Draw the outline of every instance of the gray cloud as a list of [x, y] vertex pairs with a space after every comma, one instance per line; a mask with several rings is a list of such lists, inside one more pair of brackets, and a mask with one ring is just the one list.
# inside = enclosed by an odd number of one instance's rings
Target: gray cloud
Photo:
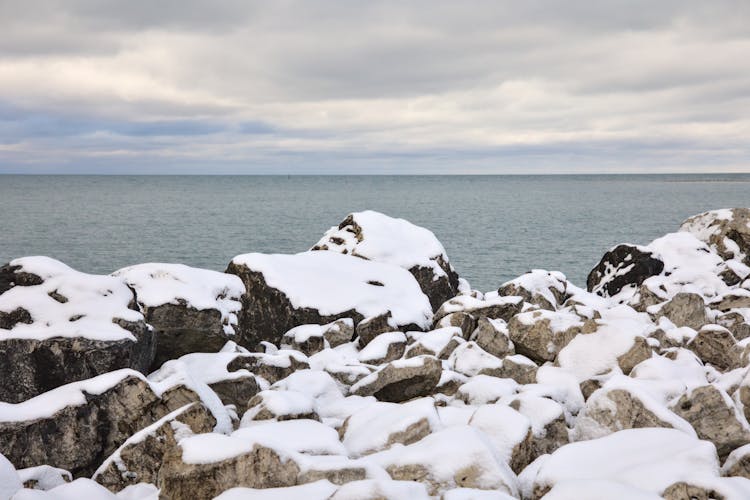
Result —
[[287, 173], [292, 172], [502, 173], [750, 170], [750, 65], [750, 3], [743, 0], [706, 1], [479, 1], [347, 2], [342, 0], [253, 2], [45, 0], [4, 0], [0, 8], [0, 171]]

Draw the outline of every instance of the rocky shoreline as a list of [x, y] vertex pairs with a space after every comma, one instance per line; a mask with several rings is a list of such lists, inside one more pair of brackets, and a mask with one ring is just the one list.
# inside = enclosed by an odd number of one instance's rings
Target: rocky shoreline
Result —
[[443, 247], [430, 230], [372, 211], [351, 214], [305, 251], [296, 255], [244, 254], [232, 259], [225, 273], [172, 264], [140, 264], [103, 276], [84, 274], [48, 257], [20, 257], [0, 269], [0, 499], [185, 499], [449, 499], [692, 499], [750, 499], [750, 208], [714, 210], [687, 219], [678, 230], [646, 245], [621, 244], [607, 252], [591, 270], [584, 290], [569, 282], [562, 273], [535, 269], [486, 293], [475, 290], [453, 268]]

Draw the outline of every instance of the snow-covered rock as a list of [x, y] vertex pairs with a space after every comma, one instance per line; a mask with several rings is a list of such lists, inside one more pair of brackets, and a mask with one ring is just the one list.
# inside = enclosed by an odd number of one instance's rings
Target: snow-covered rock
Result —
[[112, 275], [123, 279], [135, 291], [137, 303], [147, 322], [155, 328], [156, 342], [156, 356], [152, 368], [158, 368], [163, 362], [193, 352], [216, 352], [229, 340], [234, 338], [238, 312], [242, 309], [240, 299], [245, 290], [242, 281], [236, 276], [209, 270], [190, 267], [181, 264], [150, 263], [132, 266], [118, 270]]
[[367, 396], [374, 395], [379, 401], [400, 402], [417, 397], [430, 395], [440, 380], [442, 369], [441, 361], [431, 356], [423, 355], [407, 359], [393, 361], [383, 366], [376, 371], [360, 380], [350, 388], [352, 394]]
[[578, 335], [590, 333], [596, 330], [598, 324], [593, 320], [584, 320], [571, 309], [564, 309], [552, 311], [542, 309], [522, 313], [515, 315], [508, 324], [509, 335], [517, 352], [524, 355], [537, 362], [553, 361], [561, 350]]
[[709, 211], [691, 217], [680, 225], [680, 231], [688, 232], [707, 244], [725, 260], [736, 260], [750, 266], [750, 208], [734, 208]]
[[405, 269], [412, 273], [435, 310], [444, 302], [457, 294], [459, 277], [451, 265], [442, 245], [431, 231], [399, 218], [393, 218], [375, 211], [364, 211], [350, 214], [338, 225], [328, 230], [312, 250], [327, 250], [360, 257], [364, 259], [396, 265]]
[[366, 318], [389, 314], [388, 322], [393, 330], [426, 329], [431, 325], [432, 311], [428, 298], [423, 293], [414, 277], [407, 271], [395, 265], [375, 262], [333, 252], [314, 251], [292, 255], [270, 254], [247, 254], [234, 257], [226, 272], [238, 275], [247, 289], [242, 299], [243, 306], [239, 316], [239, 343], [250, 348], [262, 341], [279, 342], [281, 335], [296, 326], [313, 323], [324, 324], [343, 318], [352, 318], [356, 324]]
[[587, 287], [588, 291], [607, 297], [611, 297], [617, 295], [626, 287], [637, 289], [647, 278], [660, 274], [664, 268], [664, 262], [647, 247], [621, 244], [608, 251], [587, 277]]
[[46, 257], [28, 257], [14, 260], [0, 269], [0, 359], [0, 401], [19, 402], [64, 384], [81, 380], [122, 368], [132, 368], [146, 373], [154, 356], [153, 334], [144, 321], [143, 314], [129, 307], [134, 299], [133, 293], [120, 278], [87, 274], [76, 271], [60, 262]]
[[555, 271], [551, 272], [545, 270], [535, 269], [531, 271], [505, 283], [498, 290], [499, 295], [504, 296], [519, 296], [523, 297], [524, 301], [538, 306], [543, 309], [554, 310], [564, 303], [567, 298], [566, 292], [568, 285], [568, 281], [564, 274]]

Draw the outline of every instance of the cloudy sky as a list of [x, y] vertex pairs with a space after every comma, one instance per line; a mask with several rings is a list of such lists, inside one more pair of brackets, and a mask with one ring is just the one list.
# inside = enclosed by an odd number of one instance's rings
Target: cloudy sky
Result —
[[0, 0], [0, 172], [36, 173], [394, 173], [750, 172], [750, 1], [631, 0], [549, 1], [358, 1], [130, 0]]

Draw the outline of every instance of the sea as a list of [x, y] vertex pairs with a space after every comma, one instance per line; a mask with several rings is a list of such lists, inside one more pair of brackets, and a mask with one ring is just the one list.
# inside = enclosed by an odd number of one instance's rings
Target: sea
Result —
[[433, 231], [442, 243], [455, 269], [477, 289], [487, 291], [531, 269], [561, 270], [573, 283], [584, 287], [587, 274], [609, 248], [621, 242], [645, 244], [664, 234], [676, 231], [684, 219], [705, 210], [732, 207], [750, 207], [750, 174], [694, 175], [424, 176], [62, 176], [0, 175], [0, 261], [5, 262], [21, 256], [48, 255], [86, 273], [109, 273], [126, 266], [146, 262], [173, 262], [223, 271], [233, 256], [247, 252], [294, 253], [309, 250], [329, 227], [336, 225], [350, 212], [370, 209], [406, 219]]

